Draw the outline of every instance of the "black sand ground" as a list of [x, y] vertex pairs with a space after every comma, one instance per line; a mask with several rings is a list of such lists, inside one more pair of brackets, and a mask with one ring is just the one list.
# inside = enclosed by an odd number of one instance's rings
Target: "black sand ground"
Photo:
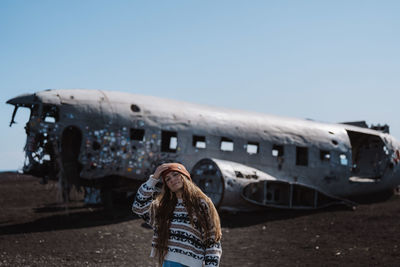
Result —
[[[41, 185], [38, 179], [28, 176], [12, 173], [0, 173], [0, 266], [154, 266], [154, 262], [149, 259], [150, 243], [152, 230], [144, 226], [142, 220], [131, 214], [130, 203], [122, 204], [110, 211], [105, 211], [98, 207], [86, 207], [82, 201], [82, 195], [76, 192], [72, 194], [73, 200], [67, 205], [61, 203], [56, 183]], [[273, 210], [255, 213], [221, 214], [223, 233], [223, 254], [220, 266], [400, 266], [400, 197], [394, 196], [383, 202], [359, 205], [355, 211], [342, 207], [337, 207], [311, 212], [287, 211]]]

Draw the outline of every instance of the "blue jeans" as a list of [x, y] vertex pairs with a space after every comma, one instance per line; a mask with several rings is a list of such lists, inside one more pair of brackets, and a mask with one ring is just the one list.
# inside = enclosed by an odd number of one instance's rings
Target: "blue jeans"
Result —
[[164, 260], [162, 267], [187, 267], [187, 266], [176, 262]]

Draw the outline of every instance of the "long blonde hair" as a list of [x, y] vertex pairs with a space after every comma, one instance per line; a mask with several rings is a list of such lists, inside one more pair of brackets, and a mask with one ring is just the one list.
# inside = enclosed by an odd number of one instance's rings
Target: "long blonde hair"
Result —
[[[216, 242], [220, 241], [222, 235], [221, 231], [220, 220], [218, 213], [210, 198], [203, 193], [199, 187], [198, 187], [185, 176], [181, 174], [183, 182], [182, 199], [189, 216], [192, 227], [196, 224], [204, 235], [203, 239], [206, 244], [213, 238]], [[161, 266], [167, 252], [169, 235], [169, 230], [171, 223], [173, 213], [178, 200], [175, 193], [171, 192], [167, 185], [164, 183], [162, 192], [156, 197], [154, 206], [155, 218], [155, 227], [157, 235], [155, 247], [158, 260]], [[195, 223], [194, 217], [197, 219]]]

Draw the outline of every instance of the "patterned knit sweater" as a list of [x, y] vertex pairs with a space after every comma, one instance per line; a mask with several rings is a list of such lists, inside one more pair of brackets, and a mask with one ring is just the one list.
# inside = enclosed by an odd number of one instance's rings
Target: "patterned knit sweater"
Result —
[[[219, 266], [220, 259], [222, 251], [220, 242], [215, 242], [213, 235], [206, 243], [202, 236], [206, 235], [196, 226], [192, 226], [184, 204], [182, 200], [178, 199], [173, 215], [169, 231], [168, 250], [164, 260], [177, 262], [191, 267], [212, 266]], [[137, 214], [153, 227], [154, 231], [152, 246], [151, 257], [155, 256], [155, 241], [157, 236], [152, 205], [154, 205], [153, 200], [153, 194], [156, 190], [155, 185], [159, 181], [150, 177], [139, 189], [136, 195], [132, 208], [133, 212]]]

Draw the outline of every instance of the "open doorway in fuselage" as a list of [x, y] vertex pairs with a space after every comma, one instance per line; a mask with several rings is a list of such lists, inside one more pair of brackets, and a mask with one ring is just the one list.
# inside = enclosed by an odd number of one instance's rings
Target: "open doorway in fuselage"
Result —
[[352, 178], [356, 181], [376, 181], [382, 178], [383, 175], [388, 164], [389, 159], [385, 151], [385, 145], [383, 141], [379, 136], [365, 133], [347, 130], [348, 136], [349, 136], [352, 148]]

